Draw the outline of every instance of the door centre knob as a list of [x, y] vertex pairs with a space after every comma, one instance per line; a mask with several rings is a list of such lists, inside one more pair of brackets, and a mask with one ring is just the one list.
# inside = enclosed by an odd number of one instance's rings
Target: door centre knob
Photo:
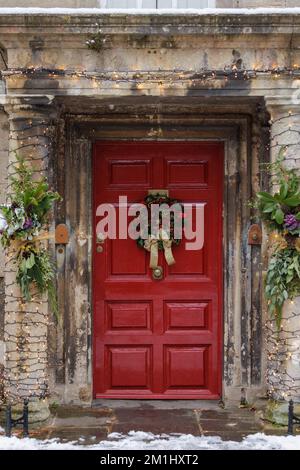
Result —
[[161, 280], [163, 277], [163, 268], [162, 266], [159, 266], [155, 267], [152, 271], [152, 275], [153, 279], [157, 280]]

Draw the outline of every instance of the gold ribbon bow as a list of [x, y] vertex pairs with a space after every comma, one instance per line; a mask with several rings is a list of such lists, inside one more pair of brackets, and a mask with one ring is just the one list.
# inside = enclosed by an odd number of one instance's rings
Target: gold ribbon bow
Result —
[[34, 237], [30, 240], [17, 239], [12, 241], [10, 248], [8, 250], [8, 257], [13, 257], [19, 254], [20, 251], [24, 249], [27, 245], [34, 245], [38, 248], [39, 243], [43, 241], [53, 239], [55, 238], [55, 234], [52, 234], [48, 232], [46, 232]]
[[173, 256], [172, 249], [172, 240], [169, 239], [167, 234], [164, 230], [160, 229], [157, 237], [151, 234], [145, 242], [144, 247], [146, 250], [150, 252], [150, 261], [149, 265], [151, 269], [155, 269], [158, 265], [158, 242], [161, 241], [163, 242], [164, 254], [167, 264], [171, 265], [175, 264], [175, 260]]

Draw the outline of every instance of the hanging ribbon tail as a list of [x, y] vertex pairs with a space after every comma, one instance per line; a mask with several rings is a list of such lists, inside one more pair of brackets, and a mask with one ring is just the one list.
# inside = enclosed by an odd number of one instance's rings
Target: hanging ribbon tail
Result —
[[158, 240], [155, 238], [150, 236], [145, 242], [144, 246], [146, 250], [150, 252], [150, 261], [149, 265], [151, 269], [155, 269], [158, 265]]
[[158, 264], [158, 244], [156, 240], [156, 243], [152, 243], [151, 247], [150, 256], [150, 268], [153, 269], [157, 268]]
[[173, 256], [172, 249], [172, 240], [170, 240], [168, 235], [166, 231], [162, 229], [160, 229], [160, 231], [159, 235], [161, 240], [162, 240], [163, 244], [165, 258], [168, 265], [172, 265], [175, 264], [175, 260]]
[[146, 250], [150, 252], [150, 261], [149, 265], [151, 269], [157, 268], [158, 264], [159, 253], [158, 248], [158, 241], [160, 240], [163, 242], [164, 254], [166, 262], [169, 266], [175, 264], [175, 260], [172, 251], [172, 240], [169, 239], [166, 232], [161, 229], [157, 237], [150, 235], [145, 242], [144, 247]]
[[169, 266], [175, 264], [175, 260], [172, 251], [172, 241], [170, 240], [163, 240], [164, 253], [166, 261]]

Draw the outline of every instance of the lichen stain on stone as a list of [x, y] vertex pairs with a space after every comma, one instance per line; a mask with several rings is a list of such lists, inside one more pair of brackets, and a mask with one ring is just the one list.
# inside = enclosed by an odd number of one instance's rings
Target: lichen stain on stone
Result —
[[58, 80], [50, 79], [46, 78], [48, 79], [27, 79], [24, 83], [24, 89], [32, 90], [35, 89], [49, 90], [54, 89], [59, 89], [60, 85]]
[[76, 337], [72, 336], [70, 337], [69, 338], [68, 359], [68, 369], [69, 383], [73, 383], [76, 369], [77, 360], [76, 341]]
[[275, 68], [277, 65], [278, 67], [278, 57], [277, 53], [275, 49], [270, 49], [266, 58], [268, 62], [268, 68]]
[[241, 53], [238, 51], [234, 49], [232, 52], [233, 58], [232, 64], [237, 70], [241, 70], [243, 67], [243, 59], [241, 57]]
[[135, 48], [145, 48], [149, 47], [150, 39], [149, 40], [149, 35], [134, 35], [133, 37], [129, 36], [127, 39], [127, 45], [132, 47]]
[[208, 71], [209, 67], [209, 57], [207, 52], [204, 52], [203, 55], [203, 63], [204, 69], [207, 69]]
[[77, 259], [76, 255], [73, 250], [70, 250], [70, 255], [68, 260], [69, 266], [70, 271], [73, 271], [75, 268], [77, 264]]
[[64, 15], [63, 18], [65, 23], [70, 23], [72, 18], [70, 15]]
[[176, 49], [178, 47], [174, 38], [171, 37], [166, 40], [163, 40], [160, 45], [160, 48], [163, 49]]
[[36, 51], [40, 51], [44, 49], [45, 43], [44, 39], [38, 36], [35, 36], [30, 42], [29, 40], [29, 45], [32, 51], [33, 55], [34, 55]]
[[81, 387], [78, 394], [81, 401], [88, 402], [91, 400], [91, 391], [86, 387]]

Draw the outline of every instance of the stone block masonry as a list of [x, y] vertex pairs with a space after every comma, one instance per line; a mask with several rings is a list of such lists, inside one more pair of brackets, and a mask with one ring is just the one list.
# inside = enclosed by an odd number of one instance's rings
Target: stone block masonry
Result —
[[[53, 181], [54, 186], [65, 198], [54, 215], [55, 223], [66, 223], [70, 231], [70, 243], [60, 252], [56, 251], [58, 288], [61, 322], [55, 325], [48, 311], [47, 298], [24, 305], [19, 302], [13, 267], [8, 263], [5, 268], [5, 315], [0, 331], [4, 336], [6, 352], [5, 369], [9, 380], [5, 385], [6, 396], [44, 398], [49, 392], [53, 400], [69, 403], [85, 404], [93, 401], [92, 370], [93, 347], [91, 339], [93, 320], [91, 293], [92, 252], [91, 247], [91, 147], [96, 139], [217, 139], [225, 142], [227, 160], [225, 170], [225, 195], [229, 205], [224, 208], [225, 283], [224, 314], [224, 360], [223, 399], [238, 401], [243, 396], [249, 401], [269, 390], [275, 398], [300, 397], [299, 364], [296, 339], [299, 333], [298, 299], [294, 304], [287, 304], [280, 362], [273, 363], [276, 346], [273, 325], [268, 323], [266, 308], [263, 302], [262, 259], [266, 252], [259, 246], [250, 247], [246, 243], [251, 214], [246, 202], [258, 188], [268, 186], [259, 173], [259, 163], [275, 158], [281, 145], [287, 146], [286, 160], [288, 165], [299, 168], [299, 124], [297, 92], [300, 87], [300, 14], [187, 15], [132, 15], [96, 14], [82, 15], [0, 15], [0, 41], [7, 53], [8, 69], [1, 72], [5, 85], [5, 102], [2, 110], [4, 135], [3, 158], [7, 158], [9, 131], [9, 161], [11, 169], [16, 148]], [[98, 51], [86, 46], [93, 36], [100, 41]]]
[[[48, 386], [47, 369], [48, 359], [47, 342], [49, 323], [47, 297], [37, 298], [33, 292], [32, 301], [25, 303], [21, 297], [19, 287], [15, 284], [16, 267], [10, 255], [5, 258], [5, 296], [4, 329], [5, 354], [4, 369], [4, 392], [6, 400], [17, 403], [25, 398], [29, 398], [31, 403], [31, 413], [38, 412], [39, 420], [48, 417], [48, 409], [46, 405], [46, 400], [48, 396]], [[53, 122], [55, 118], [55, 112], [51, 106], [51, 99], [37, 97], [27, 101], [15, 98], [6, 101], [5, 110], [8, 115], [9, 131], [8, 175], [13, 174], [17, 156], [24, 157], [33, 168], [37, 178], [42, 174], [49, 175], [49, 160], [53, 142]], [[36, 410], [36, 401], [40, 404]]]
[[[6, 180], [8, 159], [8, 123], [7, 116], [4, 111], [0, 111], [0, 203], [4, 203], [5, 199], [7, 182]], [[4, 353], [5, 349], [4, 340], [4, 306], [5, 302], [4, 281], [4, 254], [0, 247], [0, 381], [3, 376], [4, 362]], [[3, 392], [3, 387], [0, 386], [0, 397]]]

